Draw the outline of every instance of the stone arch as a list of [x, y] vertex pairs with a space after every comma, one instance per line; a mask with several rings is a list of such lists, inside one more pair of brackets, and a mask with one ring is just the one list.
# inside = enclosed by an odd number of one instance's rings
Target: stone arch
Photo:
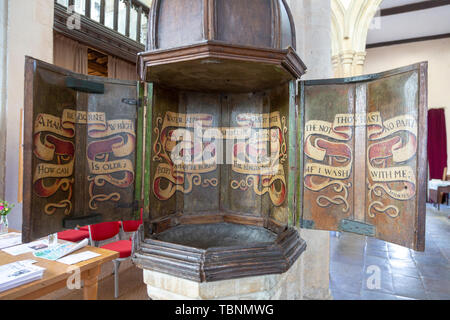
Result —
[[333, 50], [332, 61], [336, 77], [353, 76], [362, 74], [366, 53], [365, 51], [368, 31], [371, 23], [379, 7], [383, 0], [347, 0], [344, 4], [343, 0], [331, 0], [332, 16], [332, 46]]

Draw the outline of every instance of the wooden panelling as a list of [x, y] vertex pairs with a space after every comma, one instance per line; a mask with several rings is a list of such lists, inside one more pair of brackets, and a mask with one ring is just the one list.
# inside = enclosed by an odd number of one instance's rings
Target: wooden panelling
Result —
[[169, 87], [187, 90], [210, 92], [238, 92], [242, 93], [259, 91], [276, 87], [291, 80], [299, 79], [306, 71], [306, 66], [292, 48], [285, 50], [263, 49], [224, 44], [216, 41], [208, 41], [208, 42], [171, 50], [151, 51], [139, 54], [139, 72], [142, 81], [154, 82]]
[[[302, 155], [304, 172], [301, 173], [303, 181], [303, 199], [300, 200], [303, 206], [303, 225], [319, 229], [332, 230], [337, 229], [341, 220], [353, 218], [354, 188], [354, 129], [350, 127], [338, 127], [340, 134], [333, 135], [333, 124], [340, 125], [336, 120], [336, 115], [353, 115], [355, 111], [355, 90], [354, 85], [331, 85], [305, 86], [304, 136], [303, 137], [304, 151]], [[336, 170], [336, 179], [331, 178], [332, 170]], [[330, 149], [329, 153], [323, 153], [326, 149]], [[331, 139], [326, 138], [331, 135]]]
[[[376, 235], [381, 239], [408, 247], [413, 248], [417, 245], [416, 230], [419, 226], [417, 218], [419, 214], [418, 199], [425, 191], [419, 184], [418, 175], [420, 166], [426, 167], [426, 159], [418, 159], [418, 151], [426, 148], [424, 135], [419, 136], [419, 126], [422, 126], [421, 131], [425, 129], [419, 115], [423, 111], [419, 106], [420, 84], [420, 69], [392, 75], [372, 82], [368, 84], [368, 113], [379, 112], [385, 124], [384, 135], [382, 139], [375, 134], [369, 137], [367, 148], [368, 163], [367, 176], [369, 189], [367, 195], [367, 222], [376, 226]], [[389, 152], [385, 153], [387, 147]]]
[[[347, 231], [371, 236], [420, 251], [424, 251], [425, 223], [426, 173], [427, 161], [426, 156], [427, 62], [383, 73], [353, 78], [304, 82], [304, 94], [302, 98], [306, 121], [303, 137], [304, 162], [303, 175], [303, 217], [301, 223], [304, 228]], [[348, 109], [344, 104], [348, 98]]]
[[258, 47], [274, 47], [275, 40], [273, 36], [272, 29], [275, 14], [273, 11], [273, 5], [271, 0], [249, 0], [245, 1], [237, 0], [216, 0], [216, 17], [217, 21], [216, 40], [223, 41], [233, 44], [248, 45]]
[[89, 76], [78, 75], [60, 68], [27, 57], [26, 63], [25, 102], [24, 169], [27, 173], [24, 179], [24, 192], [23, 231], [24, 241], [28, 241], [69, 228], [104, 221], [130, 220], [134, 218], [135, 182], [135, 151], [136, 138], [137, 106], [127, 102], [136, 101], [137, 89], [137, 82], [119, 81]]
[[285, 273], [306, 249], [306, 243], [299, 236], [295, 229], [291, 228], [279, 234], [274, 243], [233, 246], [235, 247], [224, 247], [200, 249], [152, 239], [146, 239], [141, 242], [137, 251], [133, 258], [133, 262], [139, 267], [168, 274], [197, 282], [208, 282], [263, 275]]
[[294, 21], [291, 14], [290, 10], [285, 0], [279, 0], [280, 15], [281, 39], [281, 48], [286, 48], [290, 46], [296, 50], [296, 37]]
[[[250, 94], [203, 93], [171, 89], [155, 86], [154, 95], [153, 120], [151, 168], [150, 220], [155, 221], [177, 214], [185, 220], [189, 216], [208, 215], [219, 212], [240, 215], [245, 219], [271, 219], [280, 225], [286, 225], [290, 222], [287, 195], [288, 181], [295, 178], [293, 174], [288, 178], [289, 166], [289, 156], [293, 157], [294, 169], [296, 156], [295, 151], [288, 154], [288, 150], [296, 150], [296, 145], [289, 147], [289, 121], [291, 112], [295, 121], [295, 99], [290, 99], [291, 93], [295, 97], [295, 87], [286, 84], [273, 89]], [[217, 155], [216, 159], [208, 164], [182, 163], [175, 164], [174, 155], [175, 147], [180, 144], [174, 133], [187, 135], [183, 140], [195, 146], [192, 150], [195, 159], [199, 156], [198, 152], [203, 150], [203, 157], [207, 156], [206, 151], [208, 147], [214, 146], [213, 154]], [[193, 139], [195, 121], [202, 121], [203, 131], [216, 132], [213, 140], [202, 140], [202, 150]], [[265, 161], [263, 166], [258, 162], [249, 161], [258, 155], [263, 159], [269, 156], [279, 161], [277, 165]], [[248, 137], [240, 133], [247, 125], [251, 125], [256, 136]], [[237, 158], [246, 156], [248, 163], [237, 163]], [[272, 139], [256, 138], [257, 134]], [[294, 103], [290, 109], [290, 100]]]
[[76, 40], [93, 47], [99, 50], [118, 57], [132, 63], [136, 63], [137, 54], [145, 50], [145, 46], [121, 34], [82, 15], [81, 18], [81, 29], [69, 29], [67, 26], [67, 22], [70, 16], [67, 12], [66, 8], [60, 5], [55, 3], [55, 9], [54, 30], [59, 33], [72, 39]]
[[159, 0], [159, 9], [156, 24], [157, 31], [156, 36], [156, 45], [158, 49], [164, 49], [183, 46], [202, 41], [205, 39], [203, 25], [204, 21], [203, 16], [203, 0], [179, 0], [175, 1], [167, 0]]
[[149, 26], [148, 50], [173, 49], [207, 40], [214, 40], [231, 45], [241, 45], [260, 48], [285, 49], [291, 47], [295, 49], [296, 45], [296, 38], [295, 27], [292, 15], [285, 0], [175, 0], [154, 0], [151, 8]]

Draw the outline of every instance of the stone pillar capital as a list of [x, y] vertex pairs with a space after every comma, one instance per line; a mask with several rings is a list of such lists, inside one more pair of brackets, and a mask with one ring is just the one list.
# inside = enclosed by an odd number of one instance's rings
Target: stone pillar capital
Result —
[[367, 53], [365, 52], [359, 52], [355, 53], [355, 58], [354, 56], [355, 64], [360, 65], [364, 65]]
[[355, 55], [355, 51], [351, 50], [346, 50], [348, 51], [344, 51], [339, 54], [342, 66], [342, 72], [343, 72], [342, 76], [347, 77], [351, 76], [352, 74], [352, 68]]
[[355, 55], [355, 51], [351, 50], [347, 50], [339, 53], [340, 58], [343, 64], [345, 64], [352, 63]]
[[361, 74], [364, 66], [366, 53], [364, 51], [366, 47], [368, 29], [373, 18], [376, 12], [383, 0], [367, 0], [363, 1], [357, 0], [331, 0], [331, 7], [333, 12], [332, 17], [332, 42], [336, 52], [340, 50], [339, 54], [341, 67], [344, 76], [352, 76]]

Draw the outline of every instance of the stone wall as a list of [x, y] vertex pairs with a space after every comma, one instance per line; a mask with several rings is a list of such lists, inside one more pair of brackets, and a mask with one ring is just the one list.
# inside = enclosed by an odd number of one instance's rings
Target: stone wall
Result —
[[[20, 183], [19, 167], [21, 163], [19, 155], [21, 129], [19, 125], [21, 112], [24, 102], [24, 74], [25, 56], [29, 56], [52, 63], [53, 59], [53, 22], [54, 0], [8, 0], [7, 44], [7, 59], [6, 70], [7, 74], [6, 91], [6, 129], [7, 133], [6, 144], [6, 163], [5, 196], [6, 200], [12, 203], [17, 203]], [[11, 228], [22, 230], [22, 204], [16, 204], [9, 218]]]
[[6, 79], [7, 73], [6, 73], [7, 39], [8, 11], [8, 0], [0, 0], [0, 199], [4, 199], [5, 183], [5, 161], [6, 147], [5, 149], [6, 141]]
[[[289, 3], [294, 19], [296, 25], [297, 41], [297, 52], [308, 68], [307, 74], [301, 79], [303, 80], [332, 78], [333, 74], [331, 59], [331, 5], [329, 0], [290, 0]], [[331, 299], [331, 294], [329, 288], [330, 240], [329, 232], [300, 229], [300, 236], [307, 242], [307, 248], [301, 257], [301, 263], [300, 272], [302, 273], [303, 289], [303, 299]]]

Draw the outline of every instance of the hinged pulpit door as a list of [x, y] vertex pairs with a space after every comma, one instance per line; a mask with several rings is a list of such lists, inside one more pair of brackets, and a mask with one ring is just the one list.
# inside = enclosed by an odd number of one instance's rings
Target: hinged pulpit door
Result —
[[25, 94], [24, 169], [23, 241], [28, 241], [70, 228], [102, 222], [139, 219], [141, 181], [140, 172], [142, 157], [137, 156], [136, 146], [142, 150], [142, 112], [137, 111], [141, 105], [137, 92], [142, 89], [137, 82], [114, 80], [77, 74], [31, 58], [26, 58]]
[[427, 126], [427, 62], [379, 74], [350, 78], [300, 82], [302, 121], [302, 157], [301, 170], [303, 180], [300, 201], [301, 218], [300, 223], [302, 228], [345, 231], [375, 237], [420, 251], [424, 251], [427, 166], [426, 148]]

